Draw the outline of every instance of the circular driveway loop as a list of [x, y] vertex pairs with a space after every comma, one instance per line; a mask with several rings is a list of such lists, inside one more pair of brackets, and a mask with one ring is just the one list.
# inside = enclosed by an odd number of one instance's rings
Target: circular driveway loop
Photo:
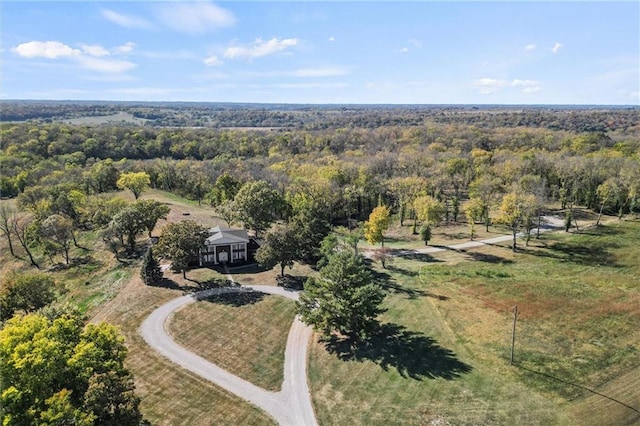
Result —
[[171, 361], [255, 405], [267, 412], [281, 425], [301, 426], [306, 425], [318, 425], [313, 409], [307, 380], [306, 367], [308, 346], [312, 333], [312, 328], [302, 323], [297, 316], [294, 320], [289, 333], [285, 352], [283, 385], [279, 392], [268, 391], [234, 375], [177, 344], [168, 334], [166, 330], [167, 319], [175, 310], [209, 296], [227, 293], [258, 291], [264, 293], [278, 295], [294, 300], [298, 300], [298, 293], [278, 287], [257, 285], [252, 286], [226, 287], [206, 290], [173, 299], [153, 311], [141, 325], [140, 332], [147, 344]]

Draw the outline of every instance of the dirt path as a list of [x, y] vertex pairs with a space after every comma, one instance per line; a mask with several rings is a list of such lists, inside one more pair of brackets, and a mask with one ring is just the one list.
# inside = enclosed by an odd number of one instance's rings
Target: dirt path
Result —
[[177, 344], [167, 333], [166, 322], [173, 312], [187, 305], [209, 296], [227, 293], [256, 291], [269, 294], [279, 295], [294, 300], [298, 300], [298, 292], [289, 291], [279, 287], [255, 285], [251, 286], [226, 287], [206, 290], [173, 299], [153, 311], [141, 325], [140, 332], [147, 343], [162, 355], [184, 368], [212, 382], [261, 408], [277, 420], [279, 424], [296, 426], [309, 425], [317, 425], [308, 385], [306, 367], [308, 346], [312, 333], [311, 327], [305, 325], [296, 316], [289, 333], [285, 352], [284, 369], [284, 379], [281, 391], [277, 392], [268, 391], [234, 375]]

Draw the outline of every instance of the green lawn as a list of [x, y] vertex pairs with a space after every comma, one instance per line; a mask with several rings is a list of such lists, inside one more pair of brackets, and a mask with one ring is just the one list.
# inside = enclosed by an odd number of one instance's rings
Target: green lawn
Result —
[[174, 314], [168, 326], [169, 331], [176, 341], [186, 348], [238, 376], [268, 390], [279, 391], [282, 386], [284, 355], [288, 333], [294, 318], [294, 302], [281, 297], [256, 292], [229, 294], [214, 296], [187, 306]]
[[[544, 235], [514, 255], [506, 245], [424, 256], [414, 259], [396, 259], [390, 269], [377, 271], [391, 283], [384, 316], [385, 333], [376, 339], [374, 347], [354, 353], [317, 343], [312, 346], [309, 366], [313, 398], [320, 422], [324, 424], [527, 424], [594, 424], [589, 410], [579, 408], [582, 401], [594, 396], [587, 390], [604, 388], [633, 405], [640, 401], [639, 391], [625, 391], [622, 396], [606, 386], [614, 379], [630, 373], [622, 382], [627, 390], [630, 383], [639, 384], [640, 348], [640, 265], [640, 221], [627, 221], [574, 234], [556, 233]], [[517, 330], [515, 367], [508, 366], [513, 308], [517, 303], [520, 313]], [[630, 410], [621, 404], [608, 405], [609, 420], [627, 419]], [[610, 401], [598, 396], [600, 403]]]

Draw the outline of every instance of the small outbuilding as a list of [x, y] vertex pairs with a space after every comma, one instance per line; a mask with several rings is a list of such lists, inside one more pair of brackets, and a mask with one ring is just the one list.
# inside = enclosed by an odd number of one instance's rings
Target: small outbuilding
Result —
[[200, 249], [199, 258], [199, 266], [205, 266], [223, 264], [246, 263], [249, 258], [249, 253], [248, 246], [250, 242], [246, 229], [234, 229], [217, 226], [210, 229], [210, 236], [206, 239], [204, 247]]

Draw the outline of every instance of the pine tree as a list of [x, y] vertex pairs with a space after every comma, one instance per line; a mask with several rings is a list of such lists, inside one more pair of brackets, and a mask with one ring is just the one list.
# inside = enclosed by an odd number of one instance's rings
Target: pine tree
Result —
[[163, 274], [157, 261], [153, 255], [152, 248], [150, 247], [145, 254], [142, 262], [141, 273], [141, 277], [143, 281], [146, 285], [151, 285], [156, 284], [162, 280]]
[[348, 337], [355, 343], [365, 340], [375, 331], [378, 325], [377, 317], [386, 310], [380, 307], [385, 297], [385, 292], [374, 280], [361, 255], [355, 255], [349, 251], [340, 251], [331, 254], [325, 266], [322, 267], [318, 278], [309, 278], [305, 284], [304, 289], [297, 304], [297, 312], [302, 316], [302, 321], [312, 326], [326, 338], [335, 332]]

